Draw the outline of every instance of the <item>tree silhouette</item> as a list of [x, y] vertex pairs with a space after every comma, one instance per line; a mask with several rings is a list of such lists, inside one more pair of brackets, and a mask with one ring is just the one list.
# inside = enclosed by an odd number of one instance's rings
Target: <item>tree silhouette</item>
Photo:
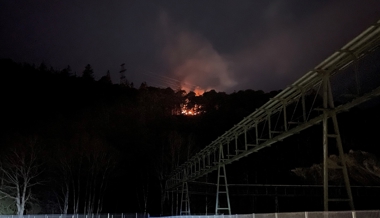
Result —
[[99, 82], [106, 84], [112, 84], [110, 73], [110, 71], [108, 70], [105, 76], [101, 77], [101, 79], [99, 79]]
[[93, 81], [94, 79], [94, 73], [92, 68], [90, 64], [87, 64], [84, 71], [82, 73], [82, 78], [86, 80]]
[[20, 218], [23, 215], [27, 204], [32, 198], [32, 187], [40, 183], [36, 178], [42, 173], [41, 166], [37, 159], [37, 155], [39, 152], [36, 143], [36, 139], [32, 138], [33, 139], [28, 139], [20, 144], [12, 148], [2, 159], [0, 167], [0, 171], [2, 175], [2, 182], [0, 188], [0, 193], [9, 199], [13, 199], [16, 205], [17, 209], [17, 214]]
[[69, 64], [67, 67], [62, 70], [61, 69], [61, 73], [63, 76], [67, 76], [67, 77], [71, 75], [71, 68]]

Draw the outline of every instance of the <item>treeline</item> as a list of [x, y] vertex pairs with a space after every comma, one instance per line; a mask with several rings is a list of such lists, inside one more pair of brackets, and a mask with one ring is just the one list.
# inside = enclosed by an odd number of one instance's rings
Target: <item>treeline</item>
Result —
[[[56, 70], [43, 64], [37, 67], [26, 63], [21, 64], [5, 59], [0, 61], [2, 107], [0, 139], [1, 172], [0, 213], [64, 213], [145, 212], [152, 214], [163, 214], [165, 199], [165, 178], [171, 171], [277, 94], [279, 90], [266, 93], [260, 90], [250, 90], [238, 91], [230, 94], [210, 90], [199, 96], [193, 92], [153, 87], [146, 83], [136, 86], [128, 83], [122, 84], [113, 84], [107, 74], [97, 81], [93, 78], [94, 72], [90, 65], [84, 66], [83, 72], [77, 75], [72, 72], [69, 66], [61, 70]], [[303, 182], [308, 185], [313, 178], [299, 179], [305, 175], [313, 174], [313, 170], [299, 169], [321, 163], [322, 153], [320, 126], [316, 126], [262, 151], [255, 157], [243, 159], [227, 169], [230, 183], [298, 184]], [[373, 142], [377, 131], [369, 127], [377, 124], [380, 119], [376, 107], [367, 110], [363, 114], [363, 109], [357, 108], [348, 114], [340, 116], [341, 130], [345, 149], [364, 150], [378, 155], [379, 151]], [[198, 114], [195, 116], [185, 116], [184, 111]], [[24, 171], [29, 168], [33, 170], [26, 177]], [[24, 187], [24, 194], [16, 192]]]
[[[247, 90], [229, 94], [212, 90], [198, 97], [192, 92], [187, 93], [183, 90], [152, 87], [143, 82], [137, 89], [130, 84], [113, 84], [107, 74], [96, 82], [93, 75], [94, 71], [90, 65], [85, 66], [81, 75], [73, 74], [69, 66], [62, 70], [56, 70], [43, 64], [37, 67], [26, 63], [21, 64], [3, 58], [0, 63], [2, 99], [3, 103], [1, 141], [2, 155], [8, 157], [11, 153], [23, 152], [31, 146], [37, 151], [39, 173], [33, 179], [37, 185], [27, 186], [27, 193], [33, 194], [33, 198], [25, 196], [24, 212], [21, 206], [12, 210], [24, 213], [39, 212], [44, 213], [100, 213], [106, 210], [114, 212], [159, 211], [161, 206], [157, 204], [164, 193], [164, 183], [168, 173], [243, 118], [274, 96], [277, 92], [265, 93], [261, 91]], [[195, 116], [186, 116], [182, 113], [186, 110], [199, 113]], [[15, 143], [19, 144], [20, 150], [12, 150]]]

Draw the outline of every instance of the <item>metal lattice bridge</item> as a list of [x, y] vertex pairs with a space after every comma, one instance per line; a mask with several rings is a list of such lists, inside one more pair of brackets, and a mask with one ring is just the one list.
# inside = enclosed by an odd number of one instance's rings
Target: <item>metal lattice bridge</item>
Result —
[[[215, 214], [231, 214], [230, 199], [227, 178], [226, 165], [231, 164], [240, 159], [269, 146], [290, 136], [317, 124], [322, 123], [323, 141], [323, 184], [324, 210], [328, 212], [329, 202], [334, 201], [346, 201], [354, 211], [353, 201], [346, 163], [343, 157], [343, 147], [338, 125], [337, 114], [347, 110], [380, 95], [380, 87], [369, 90], [365, 90], [360, 87], [359, 81], [365, 72], [360, 72], [360, 68], [356, 67], [359, 62], [375, 52], [380, 46], [380, 20], [375, 24], [371, 26], [340, 49], [327, 58], [291, 85], [286, 88], [266, 103], [223, 134], [172, 172], [166, 184], [166, 191], [180, 190], [180, 215], [190, 214], [190, 202], [187, 182], [194, 181], [217, 170]], [[338, 166], [342, 173], [347, 198], [341, 199], [333, 199], [329, 197], [328, 171], [333, 167], [328, 165], [328, 144], [335, 144], [342, 165]], [[335, 95], [331, 80], [335, 77], [345, 78], [347, 69], [351, 69], [354, 73], [352, 77], [356, 80], [356, 89], [349, 101], [338, 105], [334, 100]], [[311, 93], [316, 93], [322, 100], [322, 105], [317, 106], [312, 102], [305, 101], [305, 97]], [[298, 110], [301, 115], [296, 117], [289, 109], [291, 105]], [[247, 137], [248, 134], [254, 137]]]

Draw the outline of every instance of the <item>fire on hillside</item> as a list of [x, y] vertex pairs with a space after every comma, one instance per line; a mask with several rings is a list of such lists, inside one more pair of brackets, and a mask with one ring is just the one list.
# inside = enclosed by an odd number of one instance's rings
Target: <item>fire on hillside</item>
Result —
[[201, 111], [201, 106], [196, 104], [192, 107], [190, 108], [189, 109], [187, 104], [184, 104], [182, 107], [181, 114], [184, 115], [189, 116], [193, 116], [201, 114], [204, 111]]

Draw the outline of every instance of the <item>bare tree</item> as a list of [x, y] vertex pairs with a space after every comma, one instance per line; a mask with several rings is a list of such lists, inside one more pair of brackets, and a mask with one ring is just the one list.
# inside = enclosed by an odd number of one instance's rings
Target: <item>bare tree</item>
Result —
[[106, 183], [109, 176], [110, 171], [114, 168], [115, 161], [109, 152], [108, 152], [103, 148], [99, 146], [91, 152], [86, 154], [87, 164], [88, 162], [88, 172], [86, 180], [85, 203], [85, 207], [84, 212], [88, 214], [96, 213], [100, 213], [102, 209], [102, 204], [104, 192], [106, 187]]
[[[147, 206], [149, 194], [149, 185], [150, 181], [149, 174], [148, 170], [145, 167], [142, 171], [141, 169], [139, 173], [140, 179], [140, 188], [137, 188], [136, 191], [137, 200], [139, 208], [140, 211], [144, 211], [144, 214], [147, 214]], [[143, 208], [142, 209], [141, 203], [143, 204]]]
[[168, 141], [169, 143], [161, 147], [160, 154], [155, 157], [154, 166], [156, 176], [159, 180], [161, 199], [161, 215], [163, 212], [164, 205], [166, 194], [165, 196], [166, 188], [166, 177], [171, 170], [178, 166], [181, 160], [181, 154], [183, 142], [182, 136], [176, 131], [171, 131], [168, 136], [169, 140]]
[[194, 154], [196, 150], [195, 144], [195, 138], [191, 134], [186, 138], [176, 131], [168, 132], [168, 143], [164, 145], [160, 148], [159, 155], [156, 155], [154, 163], [154, 169], [156, 176], [159, 180], [161, 199], [161, 213], [162, 215], [166, 197], [166, 179], [169, 173], [173, 171], [177, 167], [188, 159]]
[[[71, 191], [70, 187], [72, 179], [72, 167], [70, 158], [67, 156], [69, 155], [67, 151], [63, 152], [61, 151], [59, 156], [55, 159], [58, 161], [57, 167], [58, 166], [59, 171], [58, 171], [60, 176], [59, 177], [58, 181], [57, 181], [59, 185], [59, 191], [58, 193], [56, 192], [60, 208], [62, 214], [66, 215], [68, 212], [69, 207], [70, 191]], [[74, 198], [75, 200], [75, 195]]]
[[[375, 155], [367, 152], [361, 151], [356, 151], [350, 150], [349, 152], [344, 154], [344, 156], [348, 169], [350, 179], [353, 184], [362, 185], [374, 185], [379, 184], [380, 180], [380, 162]], [[310, 182], [314, 184], [322, 184], [323, 178], [323, 163], [314, 164], [310, 167], [304, 168], [296, 168], [292, 170], [292, 172]], [[329, 175], [329, 181], [333, 183], [340, 184], [343, 182], [343, 176], [339, 168], [334, 170], [330, 170]], [[331, 155], [328, 159], [328, 165], [336, 168], [341, 165], [340, 160], [336, 155]]]
[[3, 156], [1, 160], [0, 171], [2, 174], [2, 182], [0, 188], [0, 193], [8, 198], [13, 199], [17, 207], [17, 214], [21, 217], [24, 213], [26, 204], [31, 200], [32, 196], [32, 187], [40, 183], [36, 178], [41, 174], [41, 166], [37, 159], [37, 154], [36, 139], [30, 139], [23, 143], [18, 146], [13, 147], [10, 151]]
[[84, 134], [83, 133], [82, 137], [73, 143], [74, 146], [61, 146], [61, 151], [56, 163], [59, 170], [59, 183], [57, 192], [57, 196], [59, 200], [62, 214], [67, 214], [72, 207], [72, 212], [75, 214], [81, 211], [86, 214], [101, 213], [102, 210], [103, 200], [109, 177], [117, 161], [117, 156], [115, 151], [104, 143], [101, 139]]

